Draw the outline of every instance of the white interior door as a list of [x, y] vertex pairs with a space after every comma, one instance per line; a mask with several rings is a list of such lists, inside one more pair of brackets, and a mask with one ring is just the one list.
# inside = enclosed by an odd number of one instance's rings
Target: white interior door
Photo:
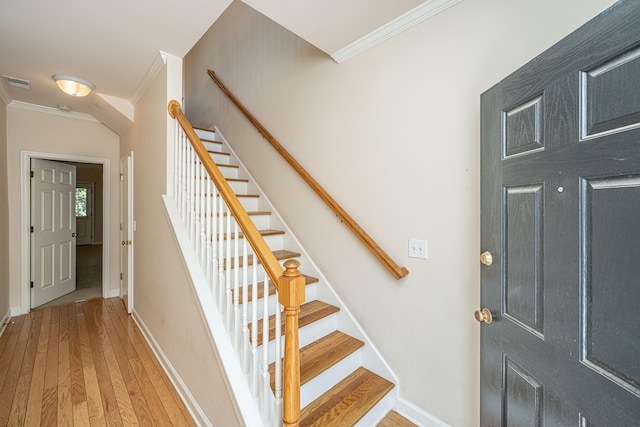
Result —
[[74, 291], [76, 287], [76, 228], [75, 205], [76, 166], [40, 159], [32, 159], [31, 164], [32, 177], [31, 188], [31, 278], [32, 282], [31, 297], [31, 309]]
[[93, 243], [94, 225], [93, 207], [94, 205], [93, 201], [94, 187], [94, 183], [76, 183], [75, 204], [76, 228], [77, 232], [76, 245], [87, 245]]
[[133, 308], [133, 235], [134, 230], [133, 211], [133, 153], [131, 152], [121, 160], [120, 166], [121, 180], [120, 202], [121, 210], [120, 216], [121, 242], [120, 250], [121, 270], [120, 295], [124, 302], [128, 312], [131, 313]]

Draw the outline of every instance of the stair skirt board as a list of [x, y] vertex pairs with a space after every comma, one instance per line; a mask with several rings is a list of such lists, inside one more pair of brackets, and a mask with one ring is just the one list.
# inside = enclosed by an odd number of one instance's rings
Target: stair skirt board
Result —
[[[307, 302], [318, 300], [338, 307], [338, 312], [300, 328], [300, 348], [304, 347], [337, 330], [363, 341], [365, 345], [304, 384], [301, 390], [301, 406], [311, 408], [321, 404], [313, 401], [328, 390], [337, 387], [335, 379], [349, 377], [359, 372], [365, 371], [389, 385], [375, 405], [367, 410], [357, 423], [349, 421], [354, 426], [375, 426], [392, 409], [402, 413], [407, 412], [411, 420], [418, 420], [417, 425], [434, 426], [446, 426], [434, 417], [400, 398], [397, 378], [349, 311], [314, 263], [310, 259], [295, 237], [284, 223], [281, 216], [273, 209], [269, 201], [217, 129], [213, 134], [196, 128], [196, 132], [203, 139], [217, 139], [223, 146], [207, 142], [208, 148], [217, 151], [227, 151], [231, 154], [224, 160], [239, 167], [224, 167], [220, 170], [231, 170], [231, 178], [247, 179], [248, 183], [235, 184], [237, 189], [260, 195], [259, 198], [240, 198], [255, 200], [255, 204], [248, 204], [250, 211], [267, 210], [271, 213], [270, 220], [259, 219], [266, 228], [284, 230], [285, 234], [272, 250], [286, 248], [302, 254], [296, 258], [301, 262], [300, 272], [319, 278], [319, 283], [307, 285]], [[247, 405], [248, 400], [258, 401], [249, 395], [245, 374], [241, 371], [240, 364], [210, 293], [208, 285], [172, 197], [164, 195], [166, 211], [192, 282], [201, 313], [208, 327], [225, 373], [228, 387], [240, 418], [248, 425], [262, 425], [256, 405]], [[269, 363], [273, 362], [275, 355], [274, 342], [267, 343], [269, 347]], [[276, 305], [275, 297], [270, 297], [270, 305]], [[379, 380], [366, 380], [374, 383]], [[261, 270], [262, 266], [253, 266]], [[223, 172], [228, 179], [228, 173]], [[250, 406], [256, 407], [248, 410]]]
[[[225, 328], [217, 307], [210, 292], [208, 283], [200, 266], [199, 261], [191, 245], [190, 239], [177, 209], [171, 196], [163, 195], [163, 199], [168, 219], [172, 225], [173, 235], [179, 247], [182, 258], [193, 288], [195, 298], [198, 303], [198, 308], [206, 326], [209, 330], [209, 337], [217, 354], [223, 375], [226, 381], [226, 386], [239, 418], [247, 426], [259, 426], [263, 425], [258, 409], [257, 399], [252, 397], [246, 384], [246, 378], [242, 370], [228, 333]], [[253, 405], [243, 405], [242, 411], [240, 407], [241, 403], [253, 401]], [[214, 425], [207, 418], [205, 425]]]

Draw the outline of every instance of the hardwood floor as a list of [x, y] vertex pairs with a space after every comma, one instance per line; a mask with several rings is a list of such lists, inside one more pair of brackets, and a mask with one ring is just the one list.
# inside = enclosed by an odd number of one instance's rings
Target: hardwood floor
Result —
[[133, 320], [127, 314], [120, 298], [100, 299], [35, 310], [26, 315], [13, 318], [0, 339], [0, 426], [145, 426], [195, 426], [193, 420]]

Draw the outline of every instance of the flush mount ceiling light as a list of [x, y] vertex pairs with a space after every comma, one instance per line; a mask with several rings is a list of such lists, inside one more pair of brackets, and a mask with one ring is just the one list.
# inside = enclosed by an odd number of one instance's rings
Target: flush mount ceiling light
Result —
[[88, 95], [94, 88], [95, 90], [95, 85], [83, 79], [77, 77], [66, 75], [54, 75], [52, 77], [62, 91], [68, 94], [73, 96], [82, 97]]

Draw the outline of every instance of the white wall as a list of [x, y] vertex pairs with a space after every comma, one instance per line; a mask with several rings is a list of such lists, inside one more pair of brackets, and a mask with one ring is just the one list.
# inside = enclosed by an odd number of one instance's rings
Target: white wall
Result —
[[[9, 242], [9, 218], [8, 199], [7, 148], [7, 134], [6, 105], [2, 99], [0, 99], [0, 322], [4, 323], [10, 311], [9, 251], [11, 246]], [[4, 329], [0, 323], [0, 332]]]
[[109, 275], [108, 294], [113, 295], [119, 293], [119, 171], [118, 167], [119, 151], [119, 136], [95, 120], [72, 114], [62, 115], [55, 109], [51, 109], [13, 102], [7, 107], [8, 175], [9, 236], [11, 242], [9, 271], [10, 283], [10, 305], [14, 314], [23, 314], [21, 308], [30, 304], [22, 299], [22, 290], [27, 284], [21, 280], [21, 266], [30, 264], [28, 257], [23, 259], [21, 223], [21, 152], [26, 151], [58, 155], [109, 159], [111, 167], [110, 176], [109, 237]]
[[173, 82], [181, 82], [182, 61], [168, 54], [167, 64], [150, 86], [135, 107], [135, 122], [122, 137], [121, 156], [134, 151], [134, 217], [137, 229], [133, 237], [134, 261], [134, 314], [142, 321], [207, 417], [216, 426], [235, 426], [239, 424], [222, 372], [217, 362], [217, 356], [204, 326], [192, 288], [171, 230], [161, 196], [167, 192], [167, 135], [174, 135], [167, 108], [170, 99], [181, 99], [182, 86], [174, 87]]
[[[480, 176], [479, 95], [614, 2], [611, 0], [467, 0], [341, 65], [240, 2], [234, 2], [185, 58], [187, 115], [195, 126], [218, 125], [220, 129], [379, 348], [400, 378], [400, 395], [452, 425], [470, 426], [479, 424], [479, 327], [472, 314], [479, 306]], [[211, 67], [242, 102], [293, 155], [399, 264], [408, 267], [410, 275], [397, 282], [299, 180], [223, 97], [205, 73]], [[410, 237], [428, 239], [428, 261], [407, 258], [407, 244]]]

